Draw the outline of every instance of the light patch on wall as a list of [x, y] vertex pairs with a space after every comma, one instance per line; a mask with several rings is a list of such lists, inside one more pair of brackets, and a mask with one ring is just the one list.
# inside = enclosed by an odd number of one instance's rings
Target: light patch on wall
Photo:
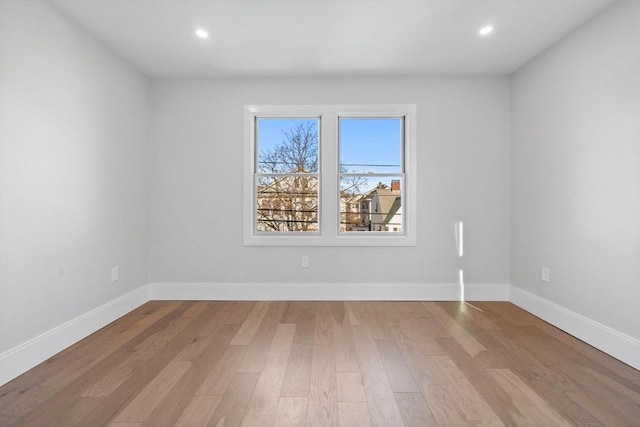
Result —
[[206, 30], [199, 28], [201, 29], [196, 29], [195, 32], [196, 36], [201, 39], [207, 39], [209, 38], [209, 34]]
[[463, 221], [458, 221], [455, 225], [454, 230], [455, 234], [456, 246], [457, 244], [458, 257], [463, 257], [464, 253], [464, 226]]
[[493, 32], [494, 31], [494, 27], [490, 25], [486, 25], [488, 26], [483, 26], [483, 27], [479, 29], [478, 34], [481, 36], [487, 36]]

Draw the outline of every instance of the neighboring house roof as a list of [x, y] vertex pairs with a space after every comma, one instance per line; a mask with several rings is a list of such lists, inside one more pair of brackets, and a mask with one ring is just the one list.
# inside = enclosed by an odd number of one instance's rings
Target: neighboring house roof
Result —
[[386, 188], [377, 188], [374, 190], [375, 194], [374, 197], [377, 196], [377, 200], [379, 204], [379, 210], [375, 213], [380, 213], [382, 214], [390, 212], [392, 207], [396, 201], [396, 199], [400, 199], [401, 195], [401, 191], [393, 190]]
[[397, 197], [396, 197], [389, 211], [389, 212], [383, 221], [383, 224], [388, 224], [398, 212], [401, 206], [401, 197], [399, 196]]
[[[272, 192], [279, 193], [280, 191], [277, 187], [283, 184], [291, 188], [293, 187], [297, 187], [298, 180], [301, 179], [310, 178], [310, 175], [299, 175], [301, 176], [289, 175], [291, 176], [278, 177], [274, 180], [268, 183], [268, 185], [258, 185], [257, 188], [258, 193], [263, 193], [263, 194]], [[311, 189], [316, 190], [317, 189], [318, 179], [310, 179], [304, 183]]]
[[340, 191], [340, 197], [343, 202], [349, 202], [349, 203], [353, 202], [357, 202], [362, 199], [361, 198], [362, 196], [358, 194], [354, 194], [346, 191]]

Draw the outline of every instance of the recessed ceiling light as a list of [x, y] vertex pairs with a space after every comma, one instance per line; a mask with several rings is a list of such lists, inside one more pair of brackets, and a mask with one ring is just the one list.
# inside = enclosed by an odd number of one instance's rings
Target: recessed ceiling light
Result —
[[206, 39], [210, 37], [209, 36], [208, 32], [202, 29], [197, 29], [195, 32], [195, 33], [198, 37], [202, 39]]
[[485, 36], [493, 32], [494, 28], [493, 26], [485, 26], [481, 28], [480, 29], [478, 32], [480, 34], [478, 35]]

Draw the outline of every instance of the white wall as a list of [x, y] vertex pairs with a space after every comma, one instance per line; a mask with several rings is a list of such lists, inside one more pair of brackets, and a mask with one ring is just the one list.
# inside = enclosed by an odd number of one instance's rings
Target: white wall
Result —
[[[457, 283], [457, 268], [464, 265], [467, 282], [505, 284], [509, 282], [508, 256], [509, 168], [509, 77], [488, 77], [290, 78], [186, 80], [159, 80], [153, 82], [152, 123], [154, 147], [151, 151], [151, 193], [150, 282], [390, 282]], [[243, 247], [242, 229], [243, 104], [355, 104], [416, 103], [418, 111], [418, 246], [409, 248]], [[461, 265], [457, 259], [453, 235], [453, 224], [456, 219], [465, 219], [467, 240], [465, 261]], [[301, 254], [310, 255], [311, 269], [300, 269]]]
[[[148, 241], [148, 85], [147, 79], [76, 27], [45, 2], [3, 2], [0, 7], [0, 353], [16, 346], [147, 283]], [[110, 284], [110, 267], [120, 266], [120, 281]]]
[[[514, 74], [512, 80], [511, 211], [511, 279], [513, 285], [632, 337], [640, 337], [640, 2], [618, 2]], [[540, 280], [543, 265], [551, 268], [551, 282], [546, 284]]]

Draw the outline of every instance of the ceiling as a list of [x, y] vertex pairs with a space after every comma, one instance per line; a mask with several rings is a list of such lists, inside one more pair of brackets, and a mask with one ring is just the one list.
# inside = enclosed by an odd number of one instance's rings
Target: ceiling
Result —
[[[408, 74], [498, 74], [511, 73], [607, 6], [612, 0], [301, 0], [52, 0], [58, 9], [109, 46], [119, 55], [150, 76], [158, 78], [240, 76], [399, 75]], [[477, 31], [484, 25], [494, 25], [494, 32], [483, 38]], [[209, 39], [200, 39], [194, 35], [198, 27], [210, 33]]]

